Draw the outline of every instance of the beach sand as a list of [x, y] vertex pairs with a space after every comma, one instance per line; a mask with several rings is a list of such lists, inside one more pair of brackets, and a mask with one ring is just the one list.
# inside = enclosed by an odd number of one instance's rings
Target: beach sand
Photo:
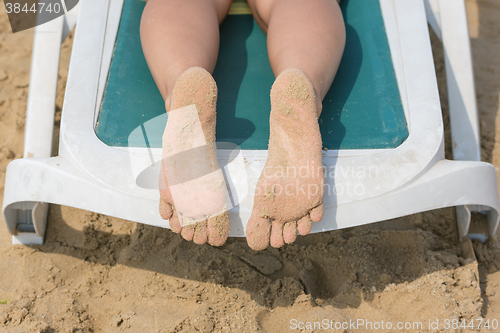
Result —
[[[441, 331], [456, 331], [444, 328], [445, 321], [479, 319], [500, 320], [500, 246], [495, 238], [484, 243], [468, 240], [458, 241], [454, 208], [442, 209], [366, 226], [300, 237], [295, 244], [258, 252], [250, 250], [244, 238], [232, 238], [222, 247], [200, 246], [184, 240], [169, 230], [152, 227], [63, 206], [51, 205], [46, 241], [43, 246], [13, 246], [6, 228], [0, 226], [0, 332], [290, 332], [297, 324], [325, 320], [329, 323], [363, 320], [376, 325], [391, 323], [396, 332], [436, 331], [428, 327], [438, 319]], [[496, 0], [467, 0], [481, 129], [482, 159], [500, 168], [500, 87], [500, 2]], [[2, 200], [7, 163], [23, 155], [23, 138], [33, 30], [12, 34], [4, 8], [0, 4], [0, 200]], [[62, 46], [53, 151], [57, 151], [57, 137], [72, 40], [71, 36]], [[443, 53], [434, 35], [433, 41], [446, 129], [447, 156], [451, 158]], [[486, 221], [484, 215], [474, 214], [473, 228], [483, 228]], [[422, 328], [395, 330], [398, 323], [422, 323]], [[369, 332], [365, 324], [355, 329], [347, 327], [346, 332]], [[345, 330], [306, 329], [302, 332], [341, 331]]]

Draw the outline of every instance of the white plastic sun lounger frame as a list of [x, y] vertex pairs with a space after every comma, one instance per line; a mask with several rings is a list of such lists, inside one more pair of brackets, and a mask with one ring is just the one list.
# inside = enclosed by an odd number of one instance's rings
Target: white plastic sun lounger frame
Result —
[[[423, 1], [409, 0], [380, 0], [400, 92], [410, 134], [407, 140], [395, 149], [373, 150], [330, 150], [323, 153], [323, 162], [327, 169], [326, 187], [337, 191], [324, 196], [325, 213], [322, 221], [314, 225], [313, 233], [366, 224], [444, 207], [457, 206], [457, 221], [460, 236], [467, 236], [471, 210], [487, 213], [489, 223], [489, 235], [493, 235], [497, 230], [500, 209], [496, 171], [493, 165], [479, 161], [479, 136], [470, 58], [465, 57], [462, 64], [459, 57], [470, 54], [463, 1], [451, 0], [437, 0], [425, 6]], [[158, 191], [139, 188], [135, 182], [136, 171], [151, 165], [151, 153], [157, 161], [161, 155], [161, 149], [125, 148], [109, 147], [97, 138], [94, 130], [119, 21], [123, 0], [85, 0], [80, 5], [61, 123], [59, 156], [50, 158], [59, 47], [62, 23], [56, 20], [39, 27], [37, 31], [57, 31], [57, 35], [36, 33], [35, 38], [26, 130], [25, 158], [10, 162], [7, 171], [2, 215], [15, 243], [31, 244], [42, 243], [46, 226], [48, 203], [70, 206], [156, 226], [168, 227], [168, 221], [162, 220], [158, 212]], [[230, 210], [231, 236], [242, 236], [253, 205], [253, 189], [247, 187], [258, 179], [267, 157], [267, 151], [242, 150], [239, 155], [226, 169], [228, 182], [240, 205]], [[445, 41], [450, 100], [459, 99], [461, 103], [450, 102], [455, 157], [469, 161], [450, 161], [444, 159], [443, 124], [426, 18], [426, 6], [431, 21]], [[218, 156], [222, 167], [228, 163], [229, 151], [219, 149]], [[454, 85], [450, 85], [450, 77], [457, 79]]]

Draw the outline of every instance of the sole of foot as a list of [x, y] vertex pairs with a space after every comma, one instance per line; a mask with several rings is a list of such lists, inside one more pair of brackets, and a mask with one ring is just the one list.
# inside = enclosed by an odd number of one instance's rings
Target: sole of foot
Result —
[[217, 86], [210, 73], [200, 67], [193, 67], [184, 72], [177, 80], [172, 92], [168, 115], [167, 124], [164, 132], [162, 145], [162, 171], [160, 175], [160, 213], [163, 219], [169, 220], [171, 230], [182, 235], [184, 239], [200, 244], [208, 243], [215, 246], [219, 246], [225, 243], [229, 234], [230, 224], [226, 203], [227, 197], [226, 185], [217, 160], [215, 141]]
[[255, 250], [267, 249], [268, 245], [279, 248], [286, 243], [293, 243], [296, 239], [298, 230], [302, 236], [311, 232], [312, 222], [319, 222], [323, 215], [323, 207], [324, 179], [321, 154], [322, 144], [317, 115], [317, 103], [313, 87], [304, 73], [297, 69], [287, 69], [277, 77], [271, 91], [270, 137], [267, 160], [263, 171], [258, 181], [254, 198], [254, 207], [246, 228], [246, 234], [248, 245]]

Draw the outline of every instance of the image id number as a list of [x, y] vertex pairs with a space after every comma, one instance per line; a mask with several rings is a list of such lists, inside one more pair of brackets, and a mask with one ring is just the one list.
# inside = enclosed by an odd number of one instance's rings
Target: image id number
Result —
[[5, 3], [7, 14], [13, 13], [17, 14], [23, 12], [27, 14], [30, 13], [35, 13], [39, 12], [40, 13], [44, 12], [49, 13], [60, 13], [61, 9], [61, 5], [58, 3], [53, 3], [55, 4], [49, 3], [47, 4], [39, 1], [38, 6], [38, 10], [35, 2], [29, 9], [27, 3], [22, 4], [20, 3]]

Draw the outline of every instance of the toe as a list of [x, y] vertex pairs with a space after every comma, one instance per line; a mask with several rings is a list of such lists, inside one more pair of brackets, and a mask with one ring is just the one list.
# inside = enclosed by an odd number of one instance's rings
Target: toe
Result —
[[271, 224], [267, 218], [262, 217], [253, 212], [247, 224], [246, 231], [247, 242], [249, 247], [255, 250], [262, 250], [268, 247], [269, 243], [270, 236], [271, 230]]
[[310, 233], [312, 226], [312, 222], [308, 214], [298, 221], [297, 228], [301, 235], [306, 235]]
[[283, 228], [283, 234], [284, 242], [288, 244], [289, 244], [293, 243], [296, 239], [297, 233], [297, 223], [296, 221], [286, 222]]
[[208, 236], [207, 221], [203, 221], [196, 224], [194, 230], [193, 242], [197, 244], [203, 244], [207, 242]]
[[193, 224], [188, 224], [190, 225], [185, 225], [183, 226], [181, 231], [181, 235], [185, 240], [189, 241], [193, 240], [195, 229], [195, 225]]
[[178, 216], [177, 212], [176, 212], [175, 208], [173, 208], [171, 216], [169, 220], [169, 225], [171, 230], [176, 233], [180, 233], [182, 229]]
[[167, 202], [163, 200], [160, 200], [159, 205], [159, 211], [162, 218], [166, 220], [170, 219], [172, 215], [172, 206]]
[[313, 222], [318, 222], [322, 219], [324, 212], [324, 208], [323, 204], [321, 204], [310, 211], [310, 217]]
[[227, 211], [223, 213], [208, 219], [208, 243], [213, 246], [220, 246], [224, 244], [228, 237], [230, 229], [230, 224], [229, 215]]
[[272, 247], [278, 248], [282, 247], [284, 245], [283, 230], [283, 225], [285, 225], [281, 222], [275, 221], [272, 222], [272, 227], [270, 239], [270, 243]]

